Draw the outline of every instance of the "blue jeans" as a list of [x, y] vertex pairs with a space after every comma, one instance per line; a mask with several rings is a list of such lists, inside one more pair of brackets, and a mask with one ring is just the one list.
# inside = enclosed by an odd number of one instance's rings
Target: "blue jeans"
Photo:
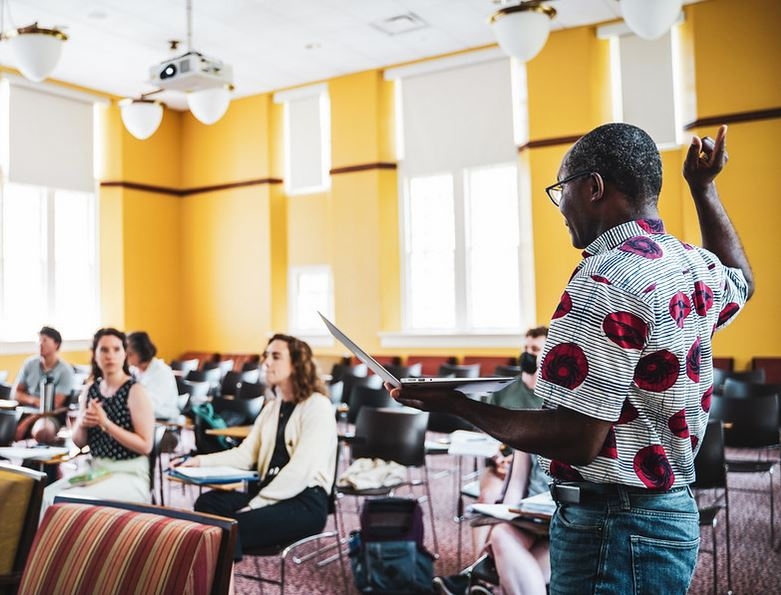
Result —
[[663, 595], [685, 594], [688, 589], [696, 563], [699, 544], [699, 521], [696, 503], [689, 488], [667, 493], [642, 493], [618, 487], [616, 493], [592, 498], [581, 504], [559, 504], [550, 526], [551, 595], [628, 595]]

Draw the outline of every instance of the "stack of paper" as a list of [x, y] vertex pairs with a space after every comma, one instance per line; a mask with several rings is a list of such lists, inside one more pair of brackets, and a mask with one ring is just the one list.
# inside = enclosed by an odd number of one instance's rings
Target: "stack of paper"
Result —
[[492, 457], [499, 453], [501, 443], [493, 438], [483, 433], [463, 430], [456, 430], [450, 434], [451, 440], [448, 453], [452, 455], [466, 455], [482, 457]]
[[207, 466], [205, 467], [178, 467], [173, 469], [168, 472], [171, 476], [194, 483], [203, 484], [212, 484], [233, 483], [243, 481], [258, 481], [258, 474], [256, 471], [248, 470], [227, 466]]
[[549, 519], [556, 510], [556, 505], [549, 492], [546, 491], [534, 496], [521, 500], [517, 505], [497, 504], [473, 504], [470, 508], [473, 512], [509, 521], [519, 517], [527, 517]]

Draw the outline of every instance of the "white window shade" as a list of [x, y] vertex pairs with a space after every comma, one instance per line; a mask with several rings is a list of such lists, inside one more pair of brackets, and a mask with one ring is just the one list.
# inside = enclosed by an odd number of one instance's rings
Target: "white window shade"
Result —
[[676, 124], [672, 45], [670, 32], [656, 40], [645, 40], [632, 34], [624, 35], [618, 38], [620, 57], [620, 90], [623, 116], [622, 121], [645, 129], [658, 145], [670, 145], [676, 143]]
[[298, 194], [324, 191], [330, 186], [330, 104], [326, 85], [316, 85], [275, 94], [274, 101], [284, 104], [285, 146], [286, 161], [285, 166], [285, 179], [286, 189], [289, 194]]
[[22, 85], [11, 84], [9, 99], [9, 147], [8, 178], [10, 182], [85, 192], [94, 192], [93, 137], [93, 103], [27, 87]]
[[413, 176], [514, 160], [518, 154], [513, 137], [513, 120], [510, 59], [504, 58], [416, 76], [403, 77], [402, 82], [404, 156], [402, 166], [405, 175]]

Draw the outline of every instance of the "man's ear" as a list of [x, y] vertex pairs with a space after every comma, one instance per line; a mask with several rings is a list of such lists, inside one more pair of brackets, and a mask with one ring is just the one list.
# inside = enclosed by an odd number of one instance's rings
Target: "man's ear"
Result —
[[589, 178], [589, 182], [591, 185], [590, 189], [591, 191], [591, 201], [594, 202], [601, 200], [604, 196], [605, 192], [605, 184], [603, 179], [598, 172], [592, 172]]

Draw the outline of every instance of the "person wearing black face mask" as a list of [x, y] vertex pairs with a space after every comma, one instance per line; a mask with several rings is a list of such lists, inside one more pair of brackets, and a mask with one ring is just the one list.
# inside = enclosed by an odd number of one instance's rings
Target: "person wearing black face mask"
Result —
[[522, 409], [539, 408], [542, 400], [534, 396], [533, 391], [536, 383], [537, 359], [544, 346], [548, 330], [545, 326], [529, 329], [524, 337], [523, 350], [520, 355], [519, 361], [522, 372], [519, 379], [491, 395], [490, 402], [495, 405], [509, 409]]

